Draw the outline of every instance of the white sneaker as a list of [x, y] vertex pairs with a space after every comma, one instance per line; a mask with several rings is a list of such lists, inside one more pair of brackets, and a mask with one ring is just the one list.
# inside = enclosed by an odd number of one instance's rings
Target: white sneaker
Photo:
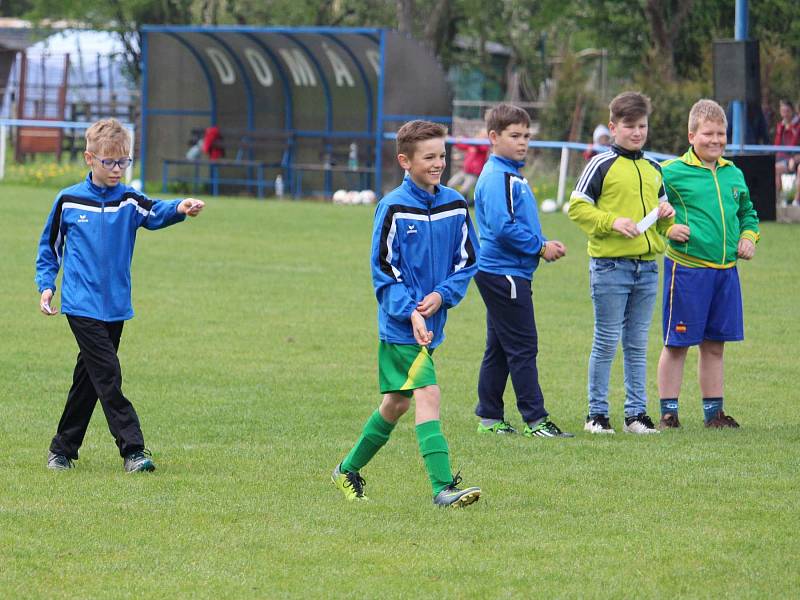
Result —
[[593, 434], [614, 434], [615, 430], [610, 425], [608, 416], [603, 415], [596, 415], [595, 417], [587, 417], [587, 419], [583, 430]]
[[649, 416], [645, 413], [641, 413], [632, 417], [626, 417], [623, 429], [624, 433], [633, 433], [643, 435], [656, 434], [661, 433], [655, 426]]

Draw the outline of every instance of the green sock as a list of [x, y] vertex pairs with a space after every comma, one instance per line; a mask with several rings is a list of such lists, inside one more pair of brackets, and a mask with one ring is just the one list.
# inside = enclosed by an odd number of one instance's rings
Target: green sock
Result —
[[341, 472], [353, 471], [357, 472], [367, 464], [388, 440], [396, 424], [386, 421], [380, 414], [379, 410], [375, 410], [367, 421], [357, 442], [345, 459], [341, 463]]
[[416, 432], [419, 446], [432, 487], [434, 496], [447, 486], [451, 484], [453, 479], [450, 467], [449, 452], [447, 442], [442, 432], [439, 420], [433, 420], [416, 425]]

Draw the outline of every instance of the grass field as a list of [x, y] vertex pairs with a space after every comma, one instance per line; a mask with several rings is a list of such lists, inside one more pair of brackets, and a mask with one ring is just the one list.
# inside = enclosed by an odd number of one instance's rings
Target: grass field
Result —
[[[450, 316], [447, 341], [435, 355], [443, 394], [443, 421], [454, 465], [469, 483], [483, 487], [482, 501], [461, 512], [434, 509], [409, 414], [396, 430], [389, 444], [364, 471], [370, 503], [348, 505], [330, 482], [329, 473], [355, 440], [365, 419], [377, 404], [375, 305], [367, 262], [373, 208], [214, 198], [199, 219], [160, 232], [140, 231], [133, 271], [136, 317], [125, 326], [121, 351], [126, 393], [135, 404], [159, 469], [152, 475], [126, 475], [98, 407], [75, 470], [56, 474], [45, 469], [46, 452], [64, 403], [77, 350], [64, 318], [39, 315], [33, 265], [37, 241], [55, 190], [0, 186], [2, 306], [0, 312], [0, 598], [241, 598], [588, 597], [797, 598], [800, 512], [797, 309], [800, 274], [800, 228], [766, 223], [755, 261], [740, 266], [745, 300], [746, 341], [727, 348], [725, 409], [744, 425], [737, 431], [705, 431], [691, 351], [682, 396], [682, 430], [645, 438], [623, 435], [554, 440], [477, 436], [473, 414], [477, 373], [484, 344], [484, 309], [475, 288]], [[586, 370], [591, 340], [592, 318], [583, 234], [561, 214], [543, 216], [545, 231], [569, 245], [568, 257], [537, 272], [534, 291], [541, 346], [540, 369], [548, 408], [562, 428], [579, 432], [585, 415]], [[651, 329], [649, 387], [651, 415], [658, 413], [655, 373], [660, 325]], [[623, 374], [617, 363], [612, 377], [612, 423], [621, 431]], [[507, 418], [520, 426], [509, 384]]]

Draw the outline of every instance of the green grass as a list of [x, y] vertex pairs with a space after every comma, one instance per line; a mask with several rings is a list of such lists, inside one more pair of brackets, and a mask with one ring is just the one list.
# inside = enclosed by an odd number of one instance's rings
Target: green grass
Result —
[[[475, 386], [484, 343], [484, 310], [475, 288], [450, 316], [447, 341], [435, 355], [443, 394], [443, 422], [455, 468], [485, 492], [480, 502], [461, 512], [434, 509], [409, 415], [399, 424], [389, 444], [364, 471], [370, 503], [348, 505], [330, 482], [329, 473], [355, 440], [377, 402], [375, 305], [368, 266], [372, 208], [214, 198], [199, 219], [164, 231], [140, 231], [133, 271], [136, 317], [125, 326], [121, 351], [126, 393], [136, 406], [159, 469], [151, 476], [126, 476], [98, 407], [75, 470], [56, 474], [43, 467], [69, 384], [77, 348], [63, 318], [40, 316], [33, 276], [35, 249], [54, 191], [4, 185], [0, 202], [3, 294], [0, 315], [0, 598], [434, 597], [792, 597], [800, 587], [797, 532], [800, 497], [796, 328], [800, 250], [795, 226], [766, 224], [755, 261], [740, 266], [745, 300], [746, 342], [729, 345], [726, 360], [726, 409], [744, 425], [739, 431], [705, 431], [691, 351], [682, 396], [682, 430], [651, 437], [578, 435], [574, 440], [535, 440], [475, 435]], [[568, 257], [537, 272], [534, 292], [541, 345], [540, 368], [548, 407], [562, 428], [579, 431], [586, 411], [585, 388], [592, 319], [583, 235], [561, 213], [544, 216], [545, 231], [569, 245]], [[659, 332], [656, 315], [651, 333], [649, 388], [651, 413], [658, 414], [655, 374]], [[611, 389], [613, 423], [620, 429], [623, 397], [621, 367], [615, 363]], [[520, 426], [509, 384], [507, 417]]]

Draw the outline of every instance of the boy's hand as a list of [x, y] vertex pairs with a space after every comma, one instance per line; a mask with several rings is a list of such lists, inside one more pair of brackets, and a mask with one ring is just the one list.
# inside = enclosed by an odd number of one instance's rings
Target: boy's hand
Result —
[[428, 318], [437, 312], [441, 306], [443, 301], [442, 297], [438, 292], [434, 291], [424, 297], [422, 301], [419, 302], [416, 309], [424, 318]]
[[674, 217], [675, 211], [674, 207], [668, 202], [664, 201], [659, 203], [658, 208], [658, 219], [661, 219]]
[[412, 332], [417, 343], [423, 346], [427, 346], [433, 341], [433, 332], [428, 330], [427, 329], [424, 318], [416, 309], [411, 316]]
[[548, 240], [545, 244], [545, 249], [542, 257], [545, 261], [550, 262], [556, 261], [566, 255], [566, 248], [564, 244], [557, 240]]
[[737, 251], [738, 256], [743, 259], [748, 260], [752, 259], [754, 255], [755, 251], [755, 244], [751, 240], [746, 238], [743, 238], [739, 240]]
[[612, 229], [617, 232], [628, 238], [634, 238], [641, 234], [635, 222], [628, 218], [623, 217], [619, 217], [612, 223]]
[[681, 243], [688, 241], [690, 234], [690, 229], [687, 225], [677, 224], [671, 227], [670, 227], [667, 233], [667, 237], [672, 240]]
[[180, 213], [191, 217], [195, 217], [201, 212], [205, 205], [203, 201], [192, 198], [186, 198], [180, 202], [176, 210]]
[[53, 292], [51, 289], [47, 289], [42, 292], [40, 302], [40, 309], [42, 313], [48, 316], [52, 316], [58, 313], [58, 310], [50, 305], [53, 296]]

